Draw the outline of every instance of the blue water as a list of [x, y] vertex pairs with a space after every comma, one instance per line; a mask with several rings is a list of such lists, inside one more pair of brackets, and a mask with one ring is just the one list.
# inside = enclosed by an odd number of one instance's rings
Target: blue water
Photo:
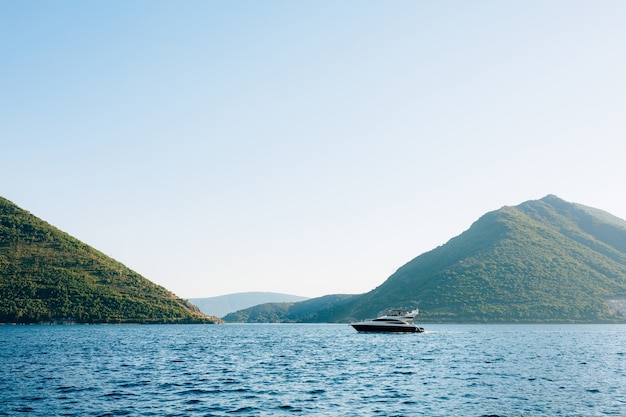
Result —
[[379, 416], [626, 416], [626, 325], [426, 325], [426, 334], [359, 334], [347, 325], [224, 325], [0, 326], [0, 416], [118, 416], [279, 416], [284, 415]]

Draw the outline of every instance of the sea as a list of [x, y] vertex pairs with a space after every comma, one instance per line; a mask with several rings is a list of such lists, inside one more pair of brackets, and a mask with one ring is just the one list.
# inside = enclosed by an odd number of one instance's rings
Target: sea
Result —
[[409, 416], [626, 416], [626, 325], [484, 325], [422, 324], [427, 332], [414, 334], [387, 334], [359, 333], [346, 324], [230, 324], [222, 325], [0, 325], [0, 416]]

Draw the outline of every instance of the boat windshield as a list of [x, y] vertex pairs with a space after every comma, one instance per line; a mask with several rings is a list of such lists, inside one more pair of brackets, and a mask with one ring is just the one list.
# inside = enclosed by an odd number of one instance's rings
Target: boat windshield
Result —
[[379, 322], [383, 322], [400, 323], [407, 323], [404, 321], [399, 319], [391, 318], [377, 318], [372, 321]]

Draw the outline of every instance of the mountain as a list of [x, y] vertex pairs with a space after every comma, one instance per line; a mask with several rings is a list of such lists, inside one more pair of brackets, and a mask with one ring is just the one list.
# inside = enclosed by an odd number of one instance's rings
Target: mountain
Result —
[[352, 300], [358, 296], [352, 295], [329, 295], [295, 303], [293, 302], [267, 303], [258, 305], [228, 314], [222, 319], [226, 322], [271, 323], [274, 322], [323, 322], [332, 321], [333, 315], [333, 309], [345, 304]]
[[419, 303], [422, 320], [453, 321], [517, 321], [521, 322], [544, 321], [588, 322], [619, 320], [618, 312], [611, 308], [611, 301], [626, 298], [626, 222], [601, 211], [566, 202], [552, 195], [537, 201], [529, 201], [515, 207], [504, 207], [499, 210], [485, 214], [466, 231], [444, 245], [417, 257], [403, 266], [379, 287], [365, 295], [343, 312], [345, 316], [359, 317], [374, 314], [386, 308], [391, 303], [407, 306]]
[[232, 312], [248, 308], [254, 306], [267, 303], [290, 303], [307, 300], [307, 297], [269, 292], [245, 292], [206, 298], [191, 298], [187, 300], [198, 307], [204, 314], [222, 317]]
[[[626, 222], [604, 211], [565, 201], [552, 194], [539, 200], [529, 201], [514, 207], [505, 207], [482, 216], [466, 231], [439, 247], [418, 256], [400, 268], [377, 288], [343, 303], [325, 308], [323, 314], [328, 322], [344, 322], [376, 316], [391, 308], [420, 308], [419, 321], [444, 322], [626, 322]], [[312, 314], [296, 315], [285, 312], [282, 317], [287, 321], [307, 321]]]
[[196, 307], [98, 251], [50, 225], [0, 196], [0, 322], [34, 323], [41, 322], [120, 323], [189, 323], [218, 322], [219, 318], [206, 316]]

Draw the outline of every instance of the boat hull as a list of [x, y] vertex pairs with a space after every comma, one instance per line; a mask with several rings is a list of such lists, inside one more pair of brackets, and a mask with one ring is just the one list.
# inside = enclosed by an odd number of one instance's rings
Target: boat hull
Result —
[[395, 325], [389, 325], [361, 324], [355, 323], [350, 325], [359, 332], [365, 332], [388, 333], [419, 333], [424, 332], [424, 329], [417, 326], [407, 325], [393, 326]]

